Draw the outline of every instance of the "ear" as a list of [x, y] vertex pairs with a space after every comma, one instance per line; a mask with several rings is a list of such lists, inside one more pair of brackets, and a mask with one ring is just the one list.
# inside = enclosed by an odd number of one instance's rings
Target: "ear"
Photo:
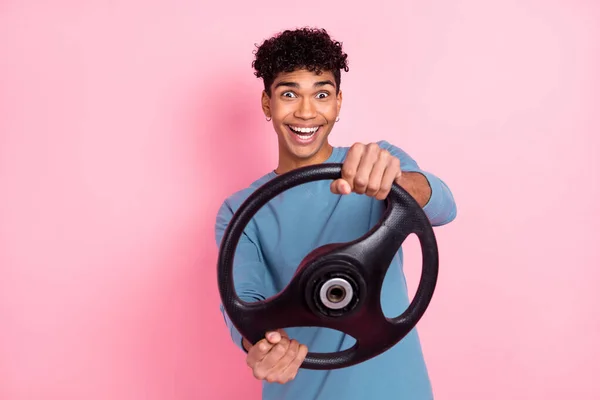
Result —
[[339, 115], [341, 108], [342, 104], [342, 100], [343, 98], [341, 89], [340, 89], [336, 97], [337, 97], [337, 114]]
[[263, 90], [261, 98], [261, 100], [263, 112], [267, 118], [271, 118], [270, 98], [268, 94]]

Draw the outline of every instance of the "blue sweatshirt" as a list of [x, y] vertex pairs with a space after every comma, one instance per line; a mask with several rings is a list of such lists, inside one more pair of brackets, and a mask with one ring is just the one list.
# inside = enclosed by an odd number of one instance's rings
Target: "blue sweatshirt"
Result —
[[[330, 189], [330, 181], [323, 180], [297, 186], [277, 196], [261, 209], [247, 226], [237, 248], [234, 263], [234, 285], [240, 298], [248, 302], [266, 299], [281, 291], [289, 282], [302, 259], [315, 248], [333, 242], [347, 242], [362, 236], [378, 222], [384, 209], [384, 203], [366, 195], [334, 195]], [[300, 369], [295, 379], [285, 384], [263, 382], [263, 400], [433, 400], [432, 390], [416, 327], [404, 339], [384, 353], [365, 362], [351, 367], [326, 371]], [[418, 165], [407, 153], [385, 141], [378, 141], [379, 146], [400, 159], [402, 171], [420, 172], [426, 177], [432, 190], [431, 198], [423, 209], [434, 227], [450, 223], [456, 217], [456, 206], [451, 192], [445, 183], [433, 174], [420, 169]], [[390, 317], [397, 316], [405, 311], [410, 301], [402, 268], [403, 257], [401, 248], [390, 266], [383, 285], [381, 298], [384, 314]], [[335, 352], [349, 348], [356, 342], [353, 338], [341, 332], [325, 328], [302, 327], [285, 329], [290, 337], [307, 346], [310, 352]], [[216, 243], [220, 246], [227, 224], [246, 198], [259, 187], [275, 177], [275, 173], [271, 172], [226, 199], [219, 210], [216, 219]], [[221, 306], [221, 310], [234, 343], [243, 350], [241, 336]], [[343, 163], [349, 147], [335, 147], [326, 163]]]

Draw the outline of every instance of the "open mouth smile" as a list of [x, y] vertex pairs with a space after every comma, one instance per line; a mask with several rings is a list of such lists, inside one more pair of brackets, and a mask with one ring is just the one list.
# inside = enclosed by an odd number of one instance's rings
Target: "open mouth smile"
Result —
[[309, 144], [313, 142], [316, 137], [317, 132], [320, 132], [321, 126], [304, 127], [289, 125], [287, 127], [293, 135], [292, 135], [295, 140], [301, 144]]

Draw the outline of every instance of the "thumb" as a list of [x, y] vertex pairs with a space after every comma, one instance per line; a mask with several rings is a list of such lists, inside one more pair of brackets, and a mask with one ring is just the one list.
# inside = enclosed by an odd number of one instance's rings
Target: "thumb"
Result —
[[279, 332], [275, 331], [270, 331], [272, 332], [267, 332], [267, 334], [265, 336], [268, 341], [272, 344], [278, 344], [281, 339], [281, 335]]
[[346, 180], [342, 179], [337, 179], [332, 182], [331, 187], [331, 192], [335, 194], [341, 194], [343, 195], [351, 193], [351, 189], [349, 184]]

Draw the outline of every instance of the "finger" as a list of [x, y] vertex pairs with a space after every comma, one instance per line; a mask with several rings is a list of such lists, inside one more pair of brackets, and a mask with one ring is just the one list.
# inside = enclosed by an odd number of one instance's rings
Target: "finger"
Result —
[[288, 349], [283, 357], [279, 361], [267, 374], [266, 380], [269, 382], [273, 382], [284, 383], [289, 380], [289, 376], [287, 376], [286, 371], [289, 366], [295, 359], [299, 351], [300, 343], [295, 340], [291, 340]]
[[272, 348], [275, 345], [270, 343], [267, 339], [262, 339], [251, 347], [246, 358], [246, 362], [248, 366], [252, 368], [265, 357]]
[[382, 150], [379, 155], [379, 156], [372, 169], [371, 172], [365, 193], [369, 196], [375, 196], [378, 192], [382, 183], [383, 177], [387, 167], [389, 163], [389, 152]]
[[298, 349], [296, 356], [292, 362], [286, 367], [283, 373], [287, 381], [295, 379], [298, 372], [308, 353], [308, 347], [300, 343]]
[[357, 143], [351, 147], [343, 164], [342, 169], [342, 177], [350, 186], [352, 191], [354, 187], [354, 179], [356, 175], [357, 170], [362, 157], [365, 150], [365, 145]]
[[263, 360], [266, 355], [273, 347], [276, 344], [283, 338], [281, 337], [287, 337], [287, 333], [281, 329], [277, 331], [267, 332], [265, 335], [265, 339], [263, 339], [250, 349], [249, 353], [248, 351], [247, 363], [250, 367], [254, 367], [255, 364]]
[[338, 180], [334, 180], [331, 184], [331, 192], [335, 194], [345, 195], [351, 193], [351, 189], [350, 185], [346, 180], [342, 179], [336, 179]]
[[266, 354], [272, 349], [273, 345], [279, 342], [282, 337], [287, 337], [287, 333], [283, 330], [278, 330], [276, 331], [270, 331], [265, 334], [265, 338], [258, 342], [253, 346], [252, 345], [248, 352], [247, 363], [255, 363], [263, 359]]
[[264, 358], [255, 365], [254, 370], [255, 376], [259, 379], [265, 379], [270, 371], [283, 357], [286, 353], [290, 344], [290, 340], [286, 338], [282, 338], [280, 342], [274, 345], [270, 351], [266, 354]]
[[389, 161], [389, 166], [385, 170], [384, 174], [381, 180], [381, 184], [379, 190], [375, 196], [379, 200], [384, 200], [388, 195], [395, 180], [401, 175], [400, 164], [399, 159], [393, 156]]
[[360, 161], [356, 174], [354, 178], [353, 191], [359, 194], [365, 194], [367, 186], [369, 182], [369, 178], [374, 165], [378, 158], [379, 153], [381, 150], [376, 143], [372, 143], [367, 146], [367, 149], [363, 155]]

